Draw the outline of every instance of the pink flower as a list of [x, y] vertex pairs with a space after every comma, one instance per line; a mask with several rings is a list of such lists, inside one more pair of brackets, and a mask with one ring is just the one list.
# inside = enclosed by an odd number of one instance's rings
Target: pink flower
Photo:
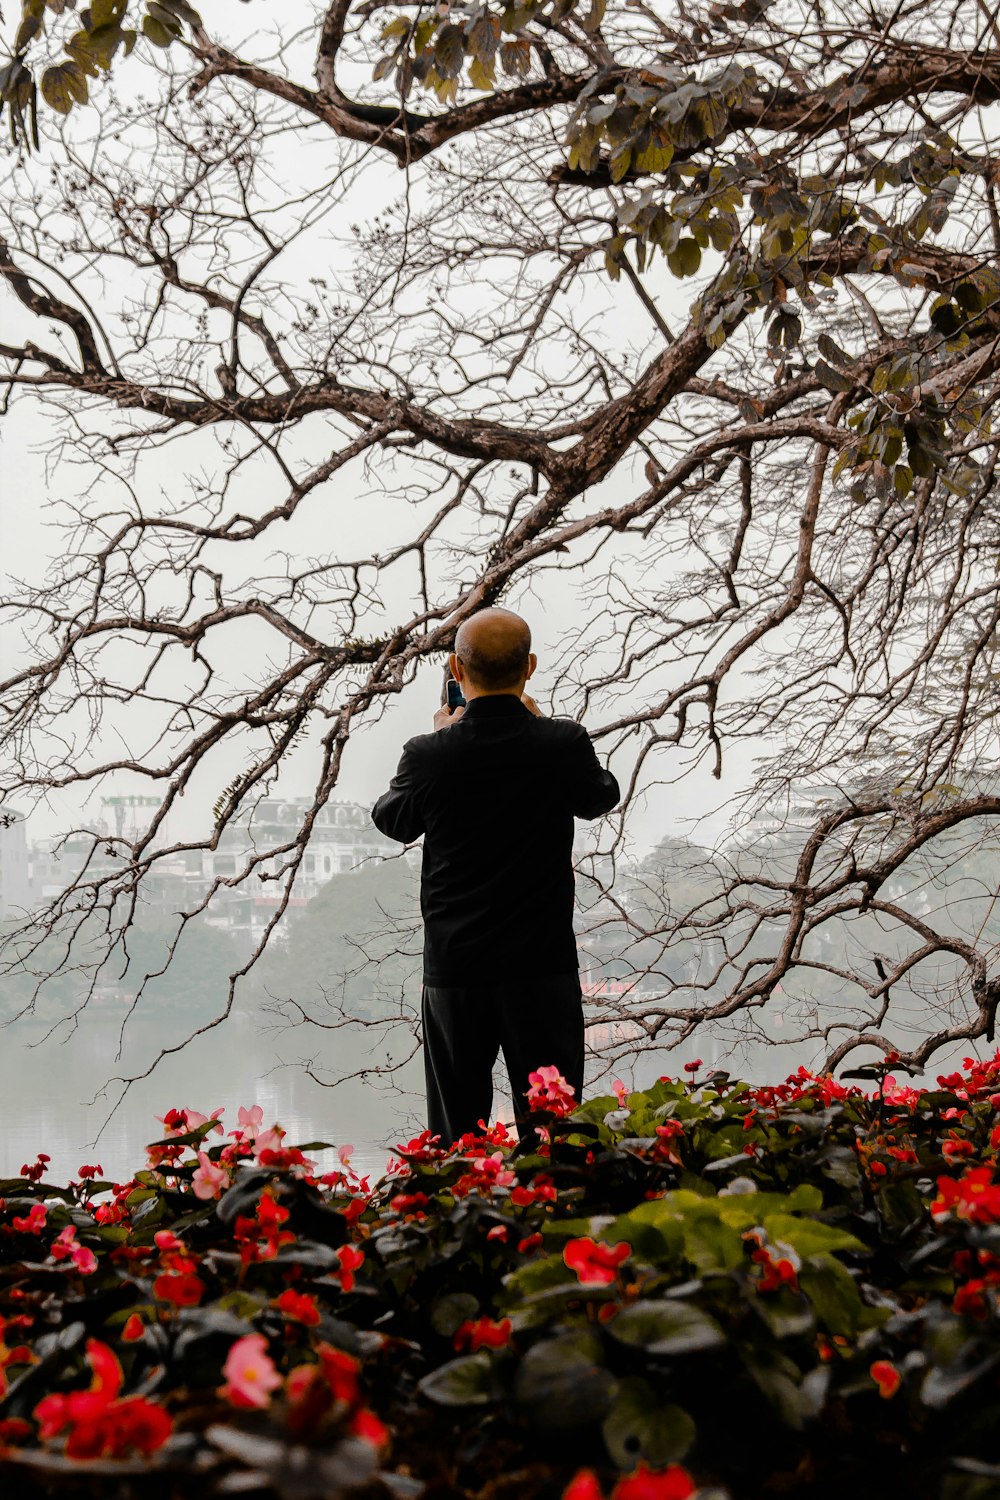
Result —
[[350, 1167], [350, 1158], [356, 1148], [351, 1144], [339, 1146], [337, 1153], [342, 1166], [346, 1169]]
[[913, 1106], [919, 1101], [920, 1095], [918, 1091], [905, 1084], [900, 1085], [891, 1074], [883, 1078], [882, 1095], [885, 1101], [900, 1106]]
[[205, 1152], [199, 1150], [198, 1155], [199, 1166], [193, 1174], [193, 1188], [196, 1196], [204, 1200], [220, 1198], [221, 1190], [229, 1184], [229, 1175], [226, 1169], [213, 1163]]
[[262, 1128], [263, 1122], [263, 1107], [255, 1104], [248, 1109], [243, 1107], [238, 1108], [237, 1129], [229, 1132], [230, 1136], [234, 1137], [237, 1143], [246, 1145], [251, 1143]]
[[282, 1382], [274, 1364], [268, 1355], [266, 1340], [263, 1335], [256, 1333], [239, 1338], [231, 1347], [224, 1366], [226, 1382], [219, 1392], [235, 1406], [264, 1408], [269, 1405], [271, 1394]]
[[615, 1280], [619, 1266], [631, 1255], [631, 1245], [625, 1241], [613, 1246], [607, 1246], [588, 1237], [582, 1237], [568, 1242], [563, 1251], [564, 1262], [568, 1268], [576, 1272], [581, 1285], [607, 1285]]
[[615, 1094], [621, 1107], [625, 1106], [627, 1102], [629, 1092], [627, 1086], [619, 1079], [612, 1080], [612, 1087]]
[[186, 1134], [211, 1121], [211, 1130], [222, 1132], [222, 1126], [219, 1120], [225, 1109], [220, 1107], [209, 1116], [197, 1111], [182, 1108], [170, 1110], [165, 1117], [155, 1117], [164, 1127], [165, 1137]]
[[530, 1109], [547, 1109], [559, 1114], [566, 1114], [576, 1105], [575, 1092], [555, 1066], [545, 1066], [528, 1074], [530, 1087], [527, 1096]]
[[286, 1132], [279, 1126], [275, 1126], [267, 1130], [261, 1130], [255, 1136], [253, 1144], [254, 1155], [259, 1157], [261, 1151], [277, 1151], [281, 1149], [281, 1142]]

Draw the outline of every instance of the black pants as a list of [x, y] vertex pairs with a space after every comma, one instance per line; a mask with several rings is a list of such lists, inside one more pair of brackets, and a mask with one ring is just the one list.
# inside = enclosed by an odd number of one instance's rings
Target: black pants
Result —
[[446, 1147], [466, 1132], [477, 1132], [480, 1118], [489, 1124], [493, 1098], [492, 1069], [502, 1049], [509, 1078], [516, 1118], [527, 1114], [528, 1072], [554, 1064], [581, 1098], [584, 1062], [584, 1025], [580, 983], [576, 973], [455, 987], [424, 985], [422, 1000], [423, 1043], [429, 1127]]

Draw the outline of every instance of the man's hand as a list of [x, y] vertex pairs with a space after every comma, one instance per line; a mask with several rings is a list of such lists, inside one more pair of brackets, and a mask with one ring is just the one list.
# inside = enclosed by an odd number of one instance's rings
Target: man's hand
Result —
[[536, 701], [527, 693], [523, 693], [521, 697], [521, 703], [534, 715], [540, 717], [545, 717]]
[[445, 706], [441, 706], [434, 715], [433, 724], [435, 730], [441, 730], [451, 726], [463, 716], [466, 708], [460, 707], [452, 710]]

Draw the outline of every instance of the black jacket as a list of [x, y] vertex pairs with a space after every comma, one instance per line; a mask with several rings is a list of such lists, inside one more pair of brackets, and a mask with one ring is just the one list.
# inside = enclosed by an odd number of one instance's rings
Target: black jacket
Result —
[[578, 964], [573, 924], [574, 885], [572, 850], [575, 817], [590, 819], [610, 811], [621, 797], [615, 777], [601, 767], [586, 731], [572, 720], [537, 718], [513, 694], [472, 699], [462, 718], [448, 728], [408, 740], [390, 787], [373, 808], [372, 819], [383, 834], [407, 844], [424, 835], [421, 900], [425, 930], [424, 979], [429, 985], [454, 986], [519, 976], [576, 973]]

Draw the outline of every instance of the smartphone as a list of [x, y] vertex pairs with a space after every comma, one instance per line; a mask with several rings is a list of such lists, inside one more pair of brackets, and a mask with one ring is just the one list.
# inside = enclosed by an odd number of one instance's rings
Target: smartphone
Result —
[[463, 708], [467, 706], [466, 700], [461, 690], [461, 686], [456, 679], [449, 677], [447, 684], [447, 705], [449, 709], [453, 711], [457, 708]]

